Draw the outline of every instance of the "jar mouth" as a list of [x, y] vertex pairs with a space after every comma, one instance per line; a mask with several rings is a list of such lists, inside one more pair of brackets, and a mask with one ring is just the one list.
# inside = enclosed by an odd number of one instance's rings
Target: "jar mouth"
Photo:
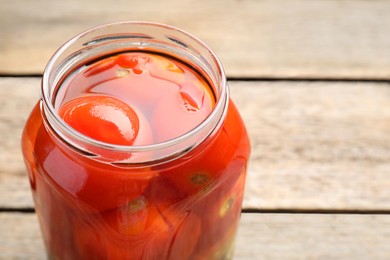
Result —
[[[92, 156], [98, 157], [103, 160], [129, 163], [133, 162], [137, 163], [158, 160], [169, 157], [191, 150], [213, 133], [221, 124], [226, 115], [229, 96], [226, 78], [222, 65], [214, 52], [202, 41], [188, 33], [175, 27], [153, 22], [139, 21], [127, 21], [108, 24], [93, 28], [75, 36], [59, 48], [48, 62], [43, 74], [41, 90], [43, 111], [45, 122], [62, 140], [81, 151]], [[194, 128], [184, 134], [162, 142], [144, 145], [121, 145], [104, 142], [91, 138], [76, 131], [59, 116], [54, 103], [56, 90], [67, 73], [71, 72], [80, 61], [91, 59], [86, 53], [90, 53], [97, 48], [102, 54], [114, 53], [115, 49], [146, 51], [150, 49], [168, 53], [173, 51], [179, 59], [183, 58], [190, 61], [200, 69], [201, 74], [208, 74], [216, 96], [215, 106], [207, 118]], [[132, 155], [118, 160], [114, 158], [104, 158], [107, 154], [101, 151], [111, 151], [117, 153], [128, 153]], [[154, 156], [142, 154], [146, 152], [153, 152]], [[152, 32], [157, 32], [155, 36]]]

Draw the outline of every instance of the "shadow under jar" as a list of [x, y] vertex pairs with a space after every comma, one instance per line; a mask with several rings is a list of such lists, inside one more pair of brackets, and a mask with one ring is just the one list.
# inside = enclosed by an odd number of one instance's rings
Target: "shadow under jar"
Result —
[[42, 79], [42, 97], [28, 118], [22, 137], [22, 149], [29, 177], [37, 215], [49, 259], [232, 259], [234, 242], [240, 216], [250, 146], [244, 124], [235, 106], [229, 98], [226, 80], [221, 64], [211, 50], [199, 40], [176, 28], [150, 22], [123, 22], [97, 27], [76, 36], [62, 46], [49, 61]]

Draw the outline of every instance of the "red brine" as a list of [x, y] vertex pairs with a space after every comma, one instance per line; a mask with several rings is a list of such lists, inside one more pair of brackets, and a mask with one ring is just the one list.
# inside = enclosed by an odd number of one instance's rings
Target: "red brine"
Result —
[[[168, 141], [186, 133], [194, 128], [207, 118], [214, 106], [215, 98], [211, 88], [203, 77], [187, 65], [168, 57], [150, 53], [130, 52], [106, 58], [84, 67], [64, 83], [56, 98], [56, 105], [62, 118], [75, 129], [92, 138], [110, 143], [125, 145], [147, 145]], [[127, 130], [134, 133], [126, 133]]]
[[[55, 118], [65, 130], [61, 129], [51, 120], [45, 98], [35, 106], [26, 124], [22, 140], [22, 149], [28, 172], [37, 214], [49, 259], [231, 259], [234, 246], [234, 241], [240, 216], [247, 165], [250, 147], [245, 127], [234, 104], [228, 98], [218, 121], [212, 129], [204, 134], [202, 139], [164, 157], [159, 152], [158, 147], [188, 139], [203, 125], [208, 124], [220, 99], [217, 88], [204, 70], [194, 64], [182, 61], [179, 57], [154, 50], [137, 49], [113, 53], [89, 60], [73, 68], [58, 83], [50, 101]], [[80, 137], [84, 140], [82, 144], [71, 141]], [[137, 162], [139, 153], [143, 154], [142, 160]], [[63, 131], [73, 132], [68, 137]], [[109, 147], [119, 148], [119, 152]]]

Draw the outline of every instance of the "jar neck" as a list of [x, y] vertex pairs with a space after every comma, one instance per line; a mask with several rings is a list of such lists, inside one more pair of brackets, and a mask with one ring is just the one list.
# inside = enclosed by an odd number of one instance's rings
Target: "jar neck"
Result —
[[[142, 22], [124, 22], [111, 24], [92, 29], [76, 36], [63, 45], [50, 60], [44, 72], [42, 83], [42, 104], [45, 125], [68, 145], [78, 150], [82, 153], [97, 160], [112, 163], [137, 164], [153, 163], [170, 160], [189, 152], [200, 144], [209, 136], [214, 134], [220, 127], [226, 115], [229, 97], [227, 84], [222, 66], [214, 53], [203, 43], [187, 33], [176, 28], [156, 23]], [[61, 84], [69, 74], [86, 64], [99, 58], [127, 51], [149, 51], [171, 56], [180, 60], [190, 65], [207, 79], [214, 92], [216, 99], [215, 107], [206, 119], [195, 128], [184, 134], [168, 141], [142, 146], [132, 146], [118, 145], [102, 142], [88, 137], [76, 131], [63, 121], [56, 111], [54, 102]]]

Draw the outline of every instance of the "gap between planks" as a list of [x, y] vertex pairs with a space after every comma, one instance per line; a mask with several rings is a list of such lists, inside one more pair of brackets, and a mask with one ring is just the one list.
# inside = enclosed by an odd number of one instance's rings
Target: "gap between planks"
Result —
[[[390, 79], [382, 78], [359, 78], [325, 77], [266, 77], [227, 77], [227, 81], [236, 82], [290, 82], [308, 82], [306, 83], [315, 82], [319, 82], [340, 83], [377, 83], [390, 84]], [[0, 74], [0, 78], [42, 78], [43, 74]]]
[[[315, 209], [266, 209], [246, 208], [242, 208], [242, 214], [305, 214], [328, 215], [390, 215], [390, 210], [347, 210], [349, 209], [343, 210], [339, 210], [327, 209], [323, 210]], [[35, 208], [31, 207], [21, 207], [19, 208], [5, 207], [0, 208], [0, 213], [24, 213], [29, 214], [31, 213], [35, 214]]]

